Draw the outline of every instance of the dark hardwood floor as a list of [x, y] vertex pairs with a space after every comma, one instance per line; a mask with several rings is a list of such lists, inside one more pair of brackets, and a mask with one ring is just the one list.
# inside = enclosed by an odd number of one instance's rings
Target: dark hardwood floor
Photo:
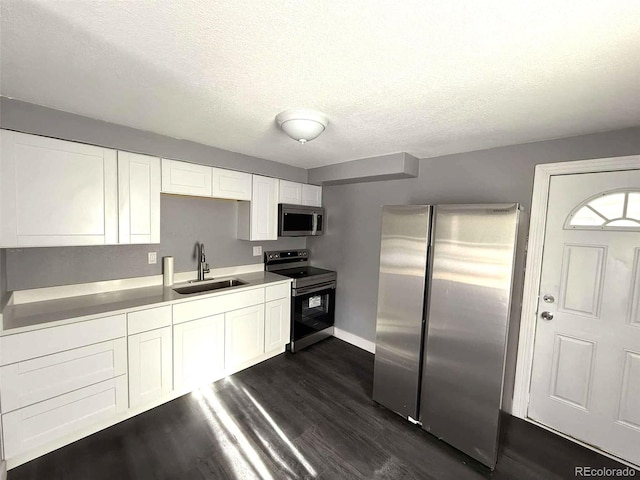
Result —
[[490, 472], [478, 463], [372, 401], [373, 355], [334, 338], [330, 338], [294, 355], [284, 354], [161, 406], [9, 471], [8, 480], [45, 479], [49, 480], [204, 479], [323, 479], [463, 480], [488, 478], [520, 480], [563, 477], [545, 474], [544, 465], [528, 465], [502, 454], [495, 472]]

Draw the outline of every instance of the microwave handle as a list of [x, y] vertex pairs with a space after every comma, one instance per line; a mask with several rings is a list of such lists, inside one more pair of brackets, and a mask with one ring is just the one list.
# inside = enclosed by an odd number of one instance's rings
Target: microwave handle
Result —
[[312, 217], [312, 235], [316, 235], [317, 231], [317, 213], [313, 212]]

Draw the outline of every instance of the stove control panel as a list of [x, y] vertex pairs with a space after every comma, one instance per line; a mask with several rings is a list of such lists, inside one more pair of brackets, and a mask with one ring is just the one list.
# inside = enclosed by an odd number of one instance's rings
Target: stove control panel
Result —
[[309, 252], [306, 248], [302, 250], [271, 251], [264, 252], [264, 263], [267, 264], [272, 263], [293, 262], [299, 262], [308, 260], [309, 256]]

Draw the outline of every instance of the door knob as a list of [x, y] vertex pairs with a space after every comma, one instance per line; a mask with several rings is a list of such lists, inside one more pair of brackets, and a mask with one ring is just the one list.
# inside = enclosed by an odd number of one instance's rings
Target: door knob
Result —
[[553, 319], [554, 317], [554, 316], [551, 312], [547, 311], [543, 311], [545, 312], [542, 312], [541, 317], [545, 320], [549, 321]]

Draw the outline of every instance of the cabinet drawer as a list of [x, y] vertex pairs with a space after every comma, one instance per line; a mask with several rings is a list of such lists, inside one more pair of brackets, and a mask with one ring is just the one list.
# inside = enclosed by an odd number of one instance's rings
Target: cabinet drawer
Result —
[[262, 303], [264, 303], [265, 293], [265, 288], [257, 288], [251, 290], [199, 300], [181, 303], [173, 306], [173, 322], [176, 324], [187, 321], [210, 316]]
[[125, 314], [118, 315], [90, 320], [18, 334], [5, 336], [0, 338], [0, 365], [4, 365], [89, 345], [126, 336], [126, 318]]
[[287, 297], [290, 293], [291, 289], [290, 283], [283, 283], [285, 284], [271, 285], [266, 287], [265, 300], [267, 302]]
[[106, 422], [127, 409], [128, 398], [127, 387], [127, 375], [122, 376], [102, 382], [2, 415], [5, 453], [5, 458], [12, 458], [74, 432], [87, 428], [96, 423]]
[[82, 388], [126, 373], [127, 354], [125, 337], [118, 339], [8, 365], [0, 367], [0, 399], [3, 412], [8, 412]]
[[164, 327], [171, 326], [172, 322], [172, 316], [171, 305], [138, 311], [127, 314], [127, 331], [129, 335]]

